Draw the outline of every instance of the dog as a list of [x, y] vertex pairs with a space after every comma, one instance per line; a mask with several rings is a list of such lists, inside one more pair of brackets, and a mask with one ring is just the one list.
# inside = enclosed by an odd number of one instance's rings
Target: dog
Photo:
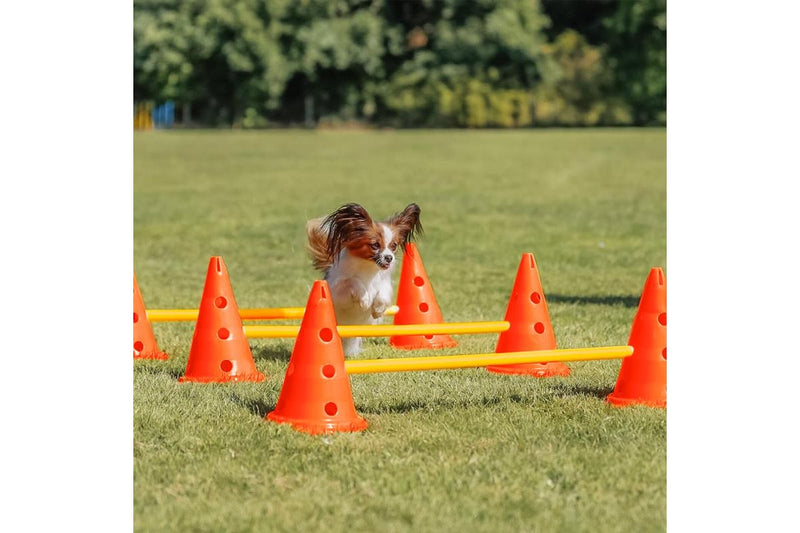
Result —
[[[308, 241], [307, 247], [314, 268], [324, 273], [324, 279], [328, 282], [335, 313], [338, 324], [377, 324], [393, 300], [392, 276], [398, 250], [422, 234], [419, 207], [415, 202], [383, 221], [374, 221], [365, 208], [355, 202], [344, 205], [326, 217], [309, 220], [306, 226]], [[342, 338], [344, 355], [358, 355], [362, 349], [362, 339], [358, 337]]]

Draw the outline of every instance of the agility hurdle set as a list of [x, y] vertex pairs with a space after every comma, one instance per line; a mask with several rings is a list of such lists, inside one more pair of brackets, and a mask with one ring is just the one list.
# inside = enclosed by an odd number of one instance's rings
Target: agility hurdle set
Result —
[[[296, 338], [276, 407], [265, 419], [292, 425], [295, 429], [312, 434], [364, 430], [368, 423], [356, 413], [349, 380], [351, 374], [455, 369], [484, 367], [492, 373], [527, 375], [535, 377], [569, 376], [571, 372], [564, 362], [615, 359], [623, 359], [614, 390], [606, 399], [612, 406], [641, 405], [666, 408], [666, 283], [662, 268], [652, 268], [645, 284], [627, 345], [589, 348], [557, 349], [537, 265], [532, 253], [523, 254], [503, 321], [445, 323], [415, 244], [406, 246], [398, 287], [397, 304], [385, 313], [395, 318], [392, 325], [338, 325], [326, 280], [315, 281], [305, 308], [238, 309], [226, 266], [219, 255], [210, 260], [199, 309], [147, 310], [134, 275], [134, 359], [168, 359], [158, 348], [150, 322], [161, 321], [196, 321], [189, 357], [180, 382], [219, 382], [262, 381], [266, 378], [255, 366], [248, 338]], [[406, 350], [454, 347], [458, 343], [449, 336], [482, 333], [499, 333], [495, 353], [375, 359], [345, 359], [340, 338], [388, 336], [391, 346]], [[243, 320], [293, 319], [302, 318], [300, 326], [244, 325]]]

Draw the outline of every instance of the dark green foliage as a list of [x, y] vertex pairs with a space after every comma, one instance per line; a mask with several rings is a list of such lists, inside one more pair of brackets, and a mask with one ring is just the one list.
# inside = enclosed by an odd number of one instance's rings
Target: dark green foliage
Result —
[[259, 111], [276, 107], [292, 71], [280, 43], [282, 27], [279, 21], [285, 13], [287, 1], [219, 0], [207, 2], [201, 0], [169, 1], [138, 0], [134, 4], [134, 64], [135, 96], [198, 104], [202, 112], [201, 118], [210, 123], [227, 122], [245, 114], [246, 109], [253, 107]]
[[480, 127], [489, 126], [518, 126], [531, 124], [531, 99], [528, 91], [554, 74], [543, 47], [546, 41], [540, 30], [548, 23], [535, 2], [516, 0], [502, 0], [491, 2], [469, 2], [461, 0], [450, 0], [442, 2], [420, 2], [427, 10], [411, 18], [415, 26], [407, 29], [409, 56], [388, 80], [384, 101], [390, 118], [394, 119], [401, 125], [432, 125]]
[[650, 123], [666, 120], [665, 0], [562, 2], [531, 0], [295, 0], [134, 0], [134, 95], [136, 99], [171, 100], [194, 109], [192, 116], [201, 123], [259, 127], [270, 123], [331, 123], [353, 121], [399, 126], [518, 127], [540, 124], [576, 125]]
[[604, 22], [608, 37], [608, 51], [609, 61], [615, 77], [615, 91], [626, 101], [633, 111], [634, 124], [640, 125], [665, 121], [666, 107], [666, 0], [621, 1], [618, 10]]

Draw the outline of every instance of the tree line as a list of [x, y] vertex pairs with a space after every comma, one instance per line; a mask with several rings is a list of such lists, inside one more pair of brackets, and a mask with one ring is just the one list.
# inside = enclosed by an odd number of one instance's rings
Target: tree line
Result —
[[521, 127], [537, 125], [645, 125], [666, 123], [666, 0], [134, 0], [134, 99], [175, 102], [184, 122], [251, 128], [285, 124], [334, 125], [353, 122], [396, 127]]

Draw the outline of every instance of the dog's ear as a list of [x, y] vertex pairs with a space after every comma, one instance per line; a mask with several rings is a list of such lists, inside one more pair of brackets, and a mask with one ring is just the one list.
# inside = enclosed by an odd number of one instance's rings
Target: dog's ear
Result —
[[393, 230], [400, 238], [401, 244], [404, 246], [422, 235], [423, 229], [420, 220], [420, 215], [421, 211], [419, 206], [415, 203], [411, 203], [401, 212], [394, 215], [387, 220], [387, 224], [391, 226]]
[[354, 203], [350, 203], [342, 206], [327, 217], [323, 222], [323, 227], [327, 228], [328, 238], [327, 244], [329, 256], [331, 260], [335, 260], [341, 250], [347, 242], [362, 238], [371, 228], [373, 224], [372, 219], [365, 209], [361, 205]]

